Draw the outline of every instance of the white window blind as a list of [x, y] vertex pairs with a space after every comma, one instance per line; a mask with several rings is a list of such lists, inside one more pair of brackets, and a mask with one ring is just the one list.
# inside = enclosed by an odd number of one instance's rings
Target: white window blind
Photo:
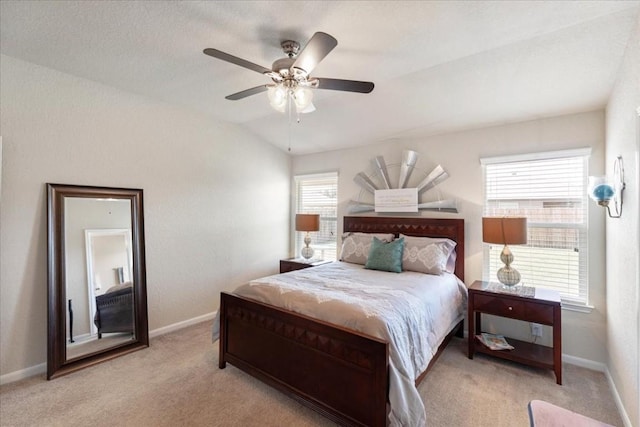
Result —
[[[338, 176], [337, 172], [319, 174], [294, 176], [296, 190], [295, 213], [311, 213], [320, 215], [320, 231], [311, 234], [312, 241], [310, 246], [315, 250], [313, 259], [336, 260], [337, 252], [337, 196]], [[295, 242], [295, 255], [299, 257], [300, 251], [303, 246], [304, 233], [296, 232], [294, 226]]]
[[[521, 273], [521, 283], [530, 286], [554, 289], [560, 292], [563, 300], [569, 303], [585, 305], [588, 301], [588, 200], [586, 192], [589, 150], [572, 150], [563, 152], [535, 154], [524, 156], [483, 159], [485, 200], [484, 207], [484, 216], [525, 216], [528, 220], [528, 244], [509, 246], [514, 255], [513, 267]], [[484, 244], [483, 280], [497, 281], [496, 271], [504, 265], [499, 259], [503, 246]]]

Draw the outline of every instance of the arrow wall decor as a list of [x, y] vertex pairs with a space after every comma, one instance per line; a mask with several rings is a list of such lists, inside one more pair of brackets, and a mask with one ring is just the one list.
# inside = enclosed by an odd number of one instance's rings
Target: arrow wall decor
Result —
[[379, 212], [388, 212], [393, 211], [393, 204], [398, 203], [397, 212], [415, 212], [422, 210], [457, 213], [457, 204], [455, 199], [440, 200], [425, 202], [411, 203], [407, 206], [406, 189], [415, 188], [419, 197], [446, 180], [449, 176], [441, 165], [437, 165], [420, 183], [413, 187], [409, 186], [409, 182], [419, 157], [417, 152], [410, 150], [403, 150], [399, 173], [398, 186], [394, 188], [389, 178], [388, 168], [393, 165], [387, 165], [383, 156], [377, 156], [372, 161], [374, 172], [371, 177], [364, 172], [360, 172], [354, 177], [354, 181], [366, 192], [374, 195], [374, 203], [351, 200], [348, 205], [348, 212], [353, 213], [358, 213], [374, 211]]

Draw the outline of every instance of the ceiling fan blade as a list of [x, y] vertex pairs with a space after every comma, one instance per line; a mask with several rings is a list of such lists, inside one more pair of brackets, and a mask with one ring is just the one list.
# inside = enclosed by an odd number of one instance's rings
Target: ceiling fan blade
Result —
[[334, 49], [337, 44], [337, 40], [328, 34], [321, 32], [316, 32], [312, 37], [304, 48], [297, 56], [291, 68], [299, 69], [307, 73], [308, 76], [321, 60], [325, 58], [330, 51]]
[[262, 85], [255, 87], [238, 92], [224, 97], [229, 100], [239, 100], [259, 93], [267, 91], [269, 85]]
[[203, 51], [204, 55], [205, 54], [224, 61], [255, 71], [262, 74], [271, 73], [272, 70], [226, 53], [216, 49], [208, 48]]
[[333, 90], [364, 93], [370, 93], [374, 88], [374, 83], [370, 82], [360, 81], [325, 78], [317, 77], [318, 82], [317, 89], [324, 89]]

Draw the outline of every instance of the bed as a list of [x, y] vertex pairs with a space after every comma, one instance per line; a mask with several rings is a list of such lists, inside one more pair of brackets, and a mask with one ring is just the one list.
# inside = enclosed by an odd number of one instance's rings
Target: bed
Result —
[[[261, 301], [255, 298], [222, 292], [219, 314], [219, 335], [220, 343], [219, 368], [225, 368], [227, 362], [254, 376], [341, 425], [375, 426], [398, 425], [403, 423], [394, 417], [393, 406], [407, 397], [403, 393], [411, 388], [398, 384], [397, 342], [334, 323], [331, 316], [308, 315]], [[462, 219], [446, 219], [375, 217], [344, 217], [344, 232], [363, 233], [388, 233], [407, 236], [447, 238], [456, 242], [455, 275], [459, 284], [464, 280], [464, 223]], [[464, 307], [458, 307], [455, 320], [448, 325], [428, 359], [423, 371], [412, 374], [413, 400], [417, 394], [415, 387], [424, 377], [453, 335], [463, 336]], [[300, 274], [322, 274], [324, 266], [281, 275], [262, 279], [277, 282], [280, 286]], [[422, 401], [416, 409], [411, 407], [412, 396], [408, 396], [408, 410], [424, 414]], [[391, 280], [401, 277], [393, 273], [382, 273]], [[326, 268], [343, 270], [348, 267], [330, 265]], [[255, 289], [261, 289], [262, 283], [253, 282]]]
[[134, 328], [133, 313], [134, 315], [133, 302], [133, 287], [131, 282], [127, 282], [120, 285], [113, 286], [103, 295], [96, 296], [96, 310], [94, 318], [94, 323], [98, 330], [98, 339], [101, 339], [103, 333], [129, 333], [133, 334]]

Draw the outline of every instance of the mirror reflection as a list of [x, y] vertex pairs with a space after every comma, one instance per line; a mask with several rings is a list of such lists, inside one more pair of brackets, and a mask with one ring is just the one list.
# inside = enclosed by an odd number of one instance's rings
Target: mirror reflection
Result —
[[66, 295], [67, 309], [66, 324], [67, 344], [66, 360], [105, 349], [134, 339], [134, 320], [131, 237], [131, 200], [107, 198], [93, 198], [65, 197], [65, 229]]
[[49, 320], [47, 378], [51, 379], [96, 363], [148, 346], [148, 322], [147, 318], [142, 193], [141, 189], [131, 189], [48, 184], [48, 244]]

